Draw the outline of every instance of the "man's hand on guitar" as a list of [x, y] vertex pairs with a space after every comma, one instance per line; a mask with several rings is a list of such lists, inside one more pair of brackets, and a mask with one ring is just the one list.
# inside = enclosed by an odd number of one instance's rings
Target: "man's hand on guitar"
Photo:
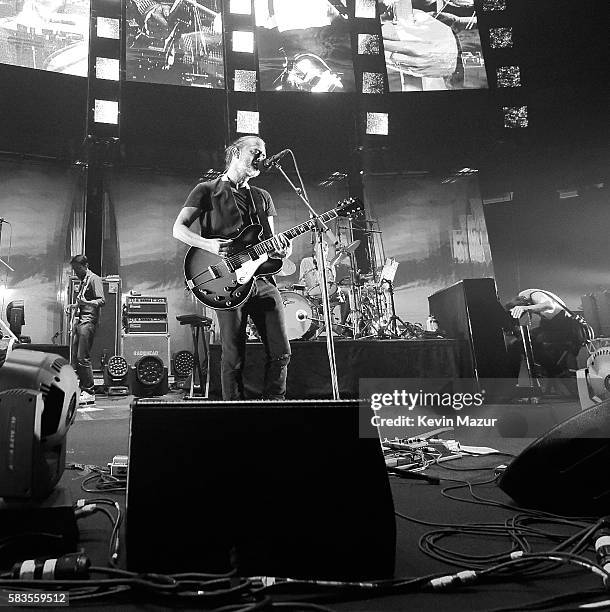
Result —
[[277, 259], [283, 259], [289, 257], [292, 252], [292, 248], [291, 241], [282, 234], [275, 235], [275, 239], [279, 246], [280, 247], [269, 253], [269, 257]]
[[214, 238], [210, 239], [204, 239], [206, 244], [203, 248], [208, 251], [216, 255], [223, 257], [228, 255], [230, 247], [232, 240], [228, 239], [218, 238]]

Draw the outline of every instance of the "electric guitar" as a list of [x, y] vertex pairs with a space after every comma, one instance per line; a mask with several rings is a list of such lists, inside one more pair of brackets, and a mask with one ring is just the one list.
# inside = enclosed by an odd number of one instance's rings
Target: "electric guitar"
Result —
[[[282, 267], [282, 260], [272, 257], [268, 254], [282, 248], [279, 236], [291, 239], [315, 228], [316, 222], [314, 218], [267, 239], [262, 239], [263, 227], [259, 224], [253, 224], [246, 227], [232, 241], [228, 254], [222, 257], [196, 247], [190, 247], [185, 256], [184, 269], [185, 281], [188, 289], [192, 291], [196, 298], [206, 306], [218, 310], [229, 310], [241, 306], [251, 294], [257, 276], [276, 274]], [[336, 208], [319, 216], [322, 221], [327, 222], [339, 216], [354, 216], [362, 211], [362, 201], [351, 198], [341, 202]]]
[[85, 293], [90, 283], [92, 275], [91, 273], [87, 273], [86, 277], [81, 281], [79, 289], [75, 298], [76, 302], [68, 306], [68, 310], [70, 311], [70, 320], [68, 330], [70, 341], [70, 363], [73, 363], [74, 357], [72, 354], [72, 340], [74, 333], [74, 328], [77, 317], [77, 312], [80, 306], [78, 300], [84, 298]]

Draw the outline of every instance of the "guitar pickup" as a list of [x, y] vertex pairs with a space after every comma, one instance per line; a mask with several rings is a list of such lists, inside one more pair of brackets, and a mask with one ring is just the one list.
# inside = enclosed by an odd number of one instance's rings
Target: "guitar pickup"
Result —
[[211, 276], [211, 280], [215, 280], [221, 276], [221, 274], [215, 266], [209, 266], [207, 270], [210, 274]]

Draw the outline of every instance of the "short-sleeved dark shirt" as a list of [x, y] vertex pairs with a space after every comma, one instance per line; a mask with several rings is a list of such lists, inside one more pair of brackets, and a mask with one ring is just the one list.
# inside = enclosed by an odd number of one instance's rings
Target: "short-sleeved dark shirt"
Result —
[[[229, 181], [222, 177], [213, 181], [209, 181], [198, 184], [187, 197], [183, 207], [194, 207], [200, 209], [199, 219], [202, 237], [234, 237], [246, 226], [252, 223], [259, 223], [263, 226], [265, 238], [271, 235], [267, 217], [277, 215], [270, 193], [265, 190], [254, 186], [248, 188], [234, 189]], [[264, 218], [260, 218], [259, 210]]]

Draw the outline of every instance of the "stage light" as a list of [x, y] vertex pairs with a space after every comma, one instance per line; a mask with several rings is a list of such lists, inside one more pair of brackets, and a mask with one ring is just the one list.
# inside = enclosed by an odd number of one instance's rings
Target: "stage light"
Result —
[[6, 312], [6, 318], [9, 324], [10, 330], [15, 336], [19, 337], [21, 334], [22, 327], [25, 323], [24, 310], [24, 300], [13, 300], [7, 305]]
[[366, 134], [373, 135], [388, 135], [389, 131], [389, 118], [388, 113], [374, 112], [367, 112], [366, 119]]
[[129, 366], [127, 361], [124, 357], [117, 355], [110, 357], [104, 369], [104, 383], [109, 396], [118, 395], [128, 395], [128, 378]]
[[382, 73], [370, 72], [363, 72], [362, 79], [362, 93], [367, 94], [382, 94], [384, 91], [384, 76]]
[[483, 0], [482, 10], [485, 12], [498, 11], [502, 11], [506, 9], [507, 5], [507, 0]]
[[490, 28], [489, 32], [490, 36], [490, 46], [495, 49], [500, 48], [513, 48], [512, 27], [497, 27], [495, 28]]
[[497, 87], [517, 87], [521, 86], [520, 70], [519, 66], [504, 66], [498, 67], [496, 71], [497, 81]]
[[356, 0], [355, 11], [355, 18], [370, 18], [374, 19], [376, 16], [376, 0]]
[[234, 91], [256, 92], [257, 81], [256, 78], [256, 71], [252, 70], [242, 70], [236, 69], [234, 73]]
[[234, 14], [249, 15], [251, 14], [251, 0], [230, 0], [230, 13]]
[[380, 36], [375, 34], [358, 34], [358, 54], [363, 55], [379, 55], [381, 51]]
[[77, 376], [67, 360], [54, 354], [16, 349], [10, 353], [0, 371], [0, 439], [12, 442], [12, 452], [10, 446], [0, 459], [0, 497], [22, 499], [47, 497], [61, 477], [65, 464], [65, 440], [68, 429], [73, 424], [76, 412], [79, 389]]
[[168, 392], [168, 383], [167, 368], [161, 358], [153, 355], [142, 356], [129, 371], [129, 385], [131, 393], [137, 397], [144, 397], [161, 396]]
[[106, 80], [119, 81], [120, 75], [120, 63], [118, 59], [114, 59], [102, 57], [97, 57], [96, 59], [95, 70], [96, 78]]
[[233, 52], [250, 53], [254, 53], [254, 33], [251, 31], [242, 31], [234, 30], [232, 39], [233, 43], [232, 48]]
[[145, 385], [155, 385], [160, 382], [163, 372], [164, 365], [162, 360], [158, 357], [150, 355], [140, 358], [135, 365], [136, 376], [138, 381]]
[[95, 99], [94, 116], [94, 121], [97, 123], [114, 124], [118, 124], [119, 105], [118, 101], [103, 100]]
[[527, 106], [521, 106], [519, 107], [503, 107], [504, 117], [504, 128], [524, 128], [528, 126], [528, 111]]
[[194, 357], [192, 352], [188, 350], [181, 350], [176, 353], [173, 358], [173, 372], [175, 377], [184, 379], [191, 375], [194, 365]]
[[259, 132], [259, 122], [260, 120], [259, 113], [255, 111], [247, 111], [237, 110], [237, 127], [236, 129], [237, 133], [258, 134]]
[[106, 38], [119, 40], [120, 34], [120, 24], [119, 19], [98, 16], [96, 23], [97, 38]]

